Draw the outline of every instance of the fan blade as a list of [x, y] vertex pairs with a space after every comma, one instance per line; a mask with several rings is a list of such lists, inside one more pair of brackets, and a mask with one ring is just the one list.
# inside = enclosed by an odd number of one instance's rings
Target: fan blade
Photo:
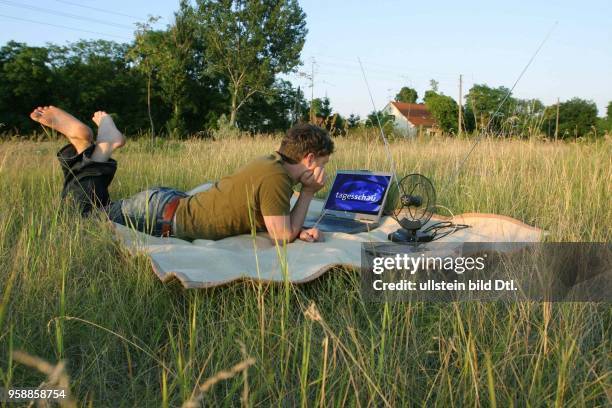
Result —
[[413, 206], [418, 207], [422, 205], [422, 197], [417, 195], [405, 195], [401, 197], [402, 205], [407, 206]]

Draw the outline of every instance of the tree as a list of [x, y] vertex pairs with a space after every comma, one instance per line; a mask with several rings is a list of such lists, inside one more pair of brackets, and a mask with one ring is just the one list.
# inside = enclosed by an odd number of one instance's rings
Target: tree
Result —
[[[466, 127], [490, 131], [500, 131], [504, 120], [508, 117], [514, 106], [514, 101], [509, 93], [509, 89], [502, 86], [497, 88], [492, 88], [484, 84], [475, 84], [469, 91], [466, 97], [465, 115], [466, 123]], [[502, 104], [508, 94], [507, 100]], [[473, 120], [473, 123], [468, 122]]]
[[598, 130], [599, 134], [609, 133], [612, 132], [612, 102], [611, 100], [608, 104], [606, 114], [607, 112], [606, 117], [602, 118], [598, 121]]
[[430, 82], [430, 86], [431, 90], [435, 93], [438, 93], [439, 91], [439, 82], [434, 79], [431, 79]]
[[154, 58], [154, 63], [157, 69], [157, 75], [166, 101], [172, 105], [172, 111], [170, 119], [166, 125], [169, 133], [183, 133], [187, 128], [185, 116], [196, 108], [193, 100], [188, 97], [191, 83], [193, 82], [193, 75], [204, 69], [204, 64], [197, 64], [203, 60], [195, 55], [200, 46], [200, 38], [196, 35], [197, 29], [195, 23], [193, 10], [186, 0], [181, 0], [179, 11], [175, 13], [175, 20], [168, 30], [162, 33], [160, 38], [152, 40], [153, 44], [157, 44], [158, 48]]
[[336, 112], [332, 116], [328, 118], [326, 129], [330, 131], [333, 136], [346, 136], [347, 121], [343, 116]]
[[333, 109], [332, 109], [330, 101], [328, 97], [322, 98], [316, 98], [312, 100], [312, 110], [315, 117], [321, 117], [328, 118], [332, 113]]
[[139, 108], [144, 105], [145, 98], [142, 75], [132, 67], [126, 58], [128, 44], [102, 40], [82, 40], [63, 46], [48, 45], [48, 47], [56, 83], [53, 99], [55, 103], [82, 119], [89, 119], [96, 110], [103, 109], [116, 115], [117, 125], [124, 130], [130, 132], [143, 128], [147, 122], [145, 112]]
[[161, 17], [156, 17], [150, 16], [146, 23], [137, 23], [137, 29], [135, 36], [134, 44], [128, 52], [128, 58], [132, 61], [136, 63], [136, 69], [143, 73], [147, 78], [147, 112], [149, 119], [151, 131], [151, 137], [155, 137], [155, 128], [152, 113], [151, 101], [152, 95], [152, 82], [155, 69], [155, 55], [157, 52], [159, 41], [153, 41], [160, 36], [147, 35], [151, 30], [151, 26], [158, 21]]
[[87, 120], [95, 110], [105, 109], [112, 113], [120, 112], [131, 118], [129, 122], [118, 121], [123, 129], [131, 131], [142, 127], [142, 119], [135, 107], [139, 106], [143, 96], [140, 90], [141, 77], [139, 73], [133, 71], [125, 59], [127, 45], [110, 41], [97, 40], [93, 41], [81, 41], [63, 46], [49, 44], [45, 47], [30, 47], [23, 44], [11, 42], [0, 49], [0, 121], [6, 124], [6, 128], [16, 128], [24, 132], [40, 128], [27, 116], [34, 106], [55, 104], [70, 111], [78, 117]]
[[43, 104], [60, 106], [86, 122], [96, 110], [104, 109], [113, 114], [121, 130], [130, 133], [152, 127], [152, 123], [165, 123], [169, 131], [197, 131], [215, 122], [219, 114], [227, 109], [229, 99], [226, 84], [220, 75], [207, 75], [202, 42], [192, 32], [191, 16], [182, 10], [177, 15], [177, 21], [165, 30], [143, 30], [137, 34], [139, 44], [126, 44], [103, 40], [81, 41], [60, 46], [52, 44], [42, 47], [30, 47], [24, 44], [12, 42], [0, 48], [0, 123], [4, 124], [2, 131], [16, 129], [26, 132], [41, 128], [27, 116], [33, 107]]
[[[171, 24], [164, 30], [151, 30], [150, 25], [151, 21], [140, 26], [136, 33], [135, 42], [129, 53], [130, 58], [135, 64], [135, 68], [147, 77], [147, 99], [156, 93], [161, 99], [161, 106], [157, 108], [158, 112], [150, 115], [164, 121], [167, 132], [181, 134], [197, 131], [216, 123], [219, 116], [227, 105], [227, 89], [221, 75], [209, 72], [205, 52], [207, 45], [201, 35], [194, 10], [187, 1], [182, 0]], [[149, 110], [156, 110], [152, 103], [148, 102]]]
[[312, 100], [312, 110], [313, 118], [311, 118], [311, 122], [328, 130], [334, 136], [345, 134], [346, 121], [338, 112], [334, 113], [328, 96], [323, 98], [316, 98]]
[[350, 130], [351, 129], [358, 127], [361, 119], [359, 115], [354, 115], [356, 114], [351, 113], [347, 119], [347, 126]]
[[418, 96], [417, 91], [409, 87], [402, 87], [399, 93], [396, 95], [395, 100], [400, 102], [411, 103], [416, 103]]
[[435, 91], [431, 90], [426, 100], [426, 105], [438, 125], [444, 132], [451, 133], [456, 133], [458, 128], [458, 106], [454, 99], [449, 96], [435, 93]]
[[560, 138], [577, 137], [584, 136], [592, 132], [597, 123], [597, 109], [596, 104], [592, 101], [585, 100], [578, 98], [574, 98], [559, 105], [559, 129], [558, 134]]
[[426, 104], [428, 100], [432, 97], [438, 96], [438, 93], [432, 89], [426, 91], [423, 98], [423, 102]]
[[545, 108], [544, 104], [538, 99], [516, 99], [511, 101], [512, 103], [511, 108], [513, 109], [509, 112], [509, 116], [504, 123], [504, 129], [508, 131], [511, 135], [523, 136], [530, 137], [534, 135], [539, 134], [541, 126], [544, 120]]
[[385, 113], [384, 111], [372, 111], [368, 116], [365, 122], [365, 127], [367, 128], [378, 127], [380, 120], [380, 125], [383, 129], [386, 135], [393, 133], [395, 129], [395, 118], [393, 115]]
[[34, 107], [43, 104], [56, 103], [55, 93], [56, 85], [56, 78], [50, 65], [51, 59], [48, 48], [40, 47], [30, 47], [23, 43], [11, 41], [0, 49], [0, 123], [5, 124], [2, 130], [11, 129], [32, 130], [36, 128], [36, 124], [29, 119], [28, 115]]
[[269, 92], [255, 94], [245, 103], [237, 115], [237, 123], [241, 129], [246, 129], [252, 133], [259, 133], [281, 131], [288, 129], [296, 119], [294, 110], [296, 106], [307, 109], [307, 105], [301, 93], [296, 95], [296, 90], [292, 86], [290, 82], [282, 80], [277, 80], [273, 85]]
[[458, 115], [458, 106], [454, 99], [441, 93], [438, 93], [438, 82], [433, 79], [430, 82], [431, 89], [426, 91], [423, 99], [427, 108], [441, 130], [448, 133], [457, 133], [458, 125], [457, 119]]
[[266, 91], [276, 74], [291, 72], [299, 63], [299, 57], [305, 41], [306, 29], [305, 15], [296, 0], [265, 0], [259, 1], [237, 0], [197, 0], [195, 13], [198, 26], [206, 46], [206, 56], [210, 66], [210, 70], [224, 75], [228, 85], [230, 97], [230, 125], [235, 126], [237, 113], [253, 94]]
[[[154, 93], [153, 87], [158, 88], [159, 96], [170, 109], [166, 118], [166, 129], [172, 132], [183, 132], [185, 128], [184, 115], [186, 111], [185, 104], [185, 98], [187, 90], [187, 73], [188, 57], [173, 44], [180, 37], [175, 34], [180, 29], [175, 26], [166, 31], [159, 30], [144, 31], [136, 35], [136, 43], [131, 52], [132, 59], [138, 62], [136, 68], [147, 77], [147, 108], [149, 112], [153, 109], [151, 101]], [[150, 117], [150, 125], [154, 135], [154, 122], [153, 121]], [[183, 51], [187, 50], [189, 46], [183, 46]]]
[[380, 125], [383, 126], [387, 123], [394, 120], [394, 115], [388, 114], [381, 110], [382, 111], [373, 111], [369, 113], [365, 122], [365, 127], [378, 127], [380, 120]]

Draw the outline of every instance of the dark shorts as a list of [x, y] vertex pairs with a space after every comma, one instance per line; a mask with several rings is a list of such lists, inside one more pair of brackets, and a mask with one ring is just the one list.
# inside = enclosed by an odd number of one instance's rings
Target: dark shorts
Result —
[[108, 188], [114, 177], [117, 167], [117, 163], [114, 158], [102, 163], [91, 160], [91, 156], [95, 148], [94, 143], [78, 155], [72, 144], [68, 144], [58, 151], [57, 156], [64, 175], [64, 179], [61, 197], [63, 201], [69, 196], [73, 198], [81, 214], [85, 217], [89, 216], [94, 208], [103, 210], [111, 221], [124, 225], [155, 236], [161, 236], [163, 223], [163, 211], [166, 204], [173, 198], [177, 196], [186, 197], [187, 193], [168, 187], [154, 187], [138, 193], [131, 197], [112, 202], [110, 198]]
[[71, 195], [77, 204], [82, 215], [87, 216], [95, 207], [102, 208], [111, 204], [108, 188], [114, 177], [117, 167], [117, 163], [113, 158], [103, 163], [92, 161], [91, 156], [95, 148], [95, 144], [91, 145], [81, 153], [77, 154], [75, 147], [71, 144], [67, 144], [58, 151], [57, 155], [64, 176], [64, 180], [61, 195], [62, 201]]

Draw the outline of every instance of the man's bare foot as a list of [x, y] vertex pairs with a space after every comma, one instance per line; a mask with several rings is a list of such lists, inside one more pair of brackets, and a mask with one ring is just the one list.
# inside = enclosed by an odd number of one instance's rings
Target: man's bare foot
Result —
[[78, 154], [91, 145], [93, 138], [93, 132], [89, 127], [68, 113], [61, 109], [53, 106], [36, 107], [30, 115], [31, 119], [55, 130], [65, 135], [74, 146]]
[[91, 119], [98, 125], [98, 133], [96, 141], [96, 147], [92, 155], [92, 160], [103, 162], [107, 161], [111, 156], [114, 150], [121, 147], [125, 144], [125, 137], [116, 127], [110, 115], [103, 111], [96, 111]]

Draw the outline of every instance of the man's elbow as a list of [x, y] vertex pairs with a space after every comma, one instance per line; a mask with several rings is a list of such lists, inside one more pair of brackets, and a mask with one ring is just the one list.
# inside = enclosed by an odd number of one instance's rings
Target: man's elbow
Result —
[[294, 234], [293, 232], [289, 231], [281, 231], [283, 232], [279, 232], [269, 233], [269, 234], [272, 239], [272, 240], [276, 241], [281, 245], [285, 242], [290, 243], [294, 242], [298, 237], [299, 234]]
[[280, 245], [284, 242], [292, 242], [296, 240], [300, 234], [301, 228], [297, 228], [293, 226], [289, 217], [285, 215], [283, 216], [264, 216], [265, 226], [269, 236], [272, 240], [277, 241]]

